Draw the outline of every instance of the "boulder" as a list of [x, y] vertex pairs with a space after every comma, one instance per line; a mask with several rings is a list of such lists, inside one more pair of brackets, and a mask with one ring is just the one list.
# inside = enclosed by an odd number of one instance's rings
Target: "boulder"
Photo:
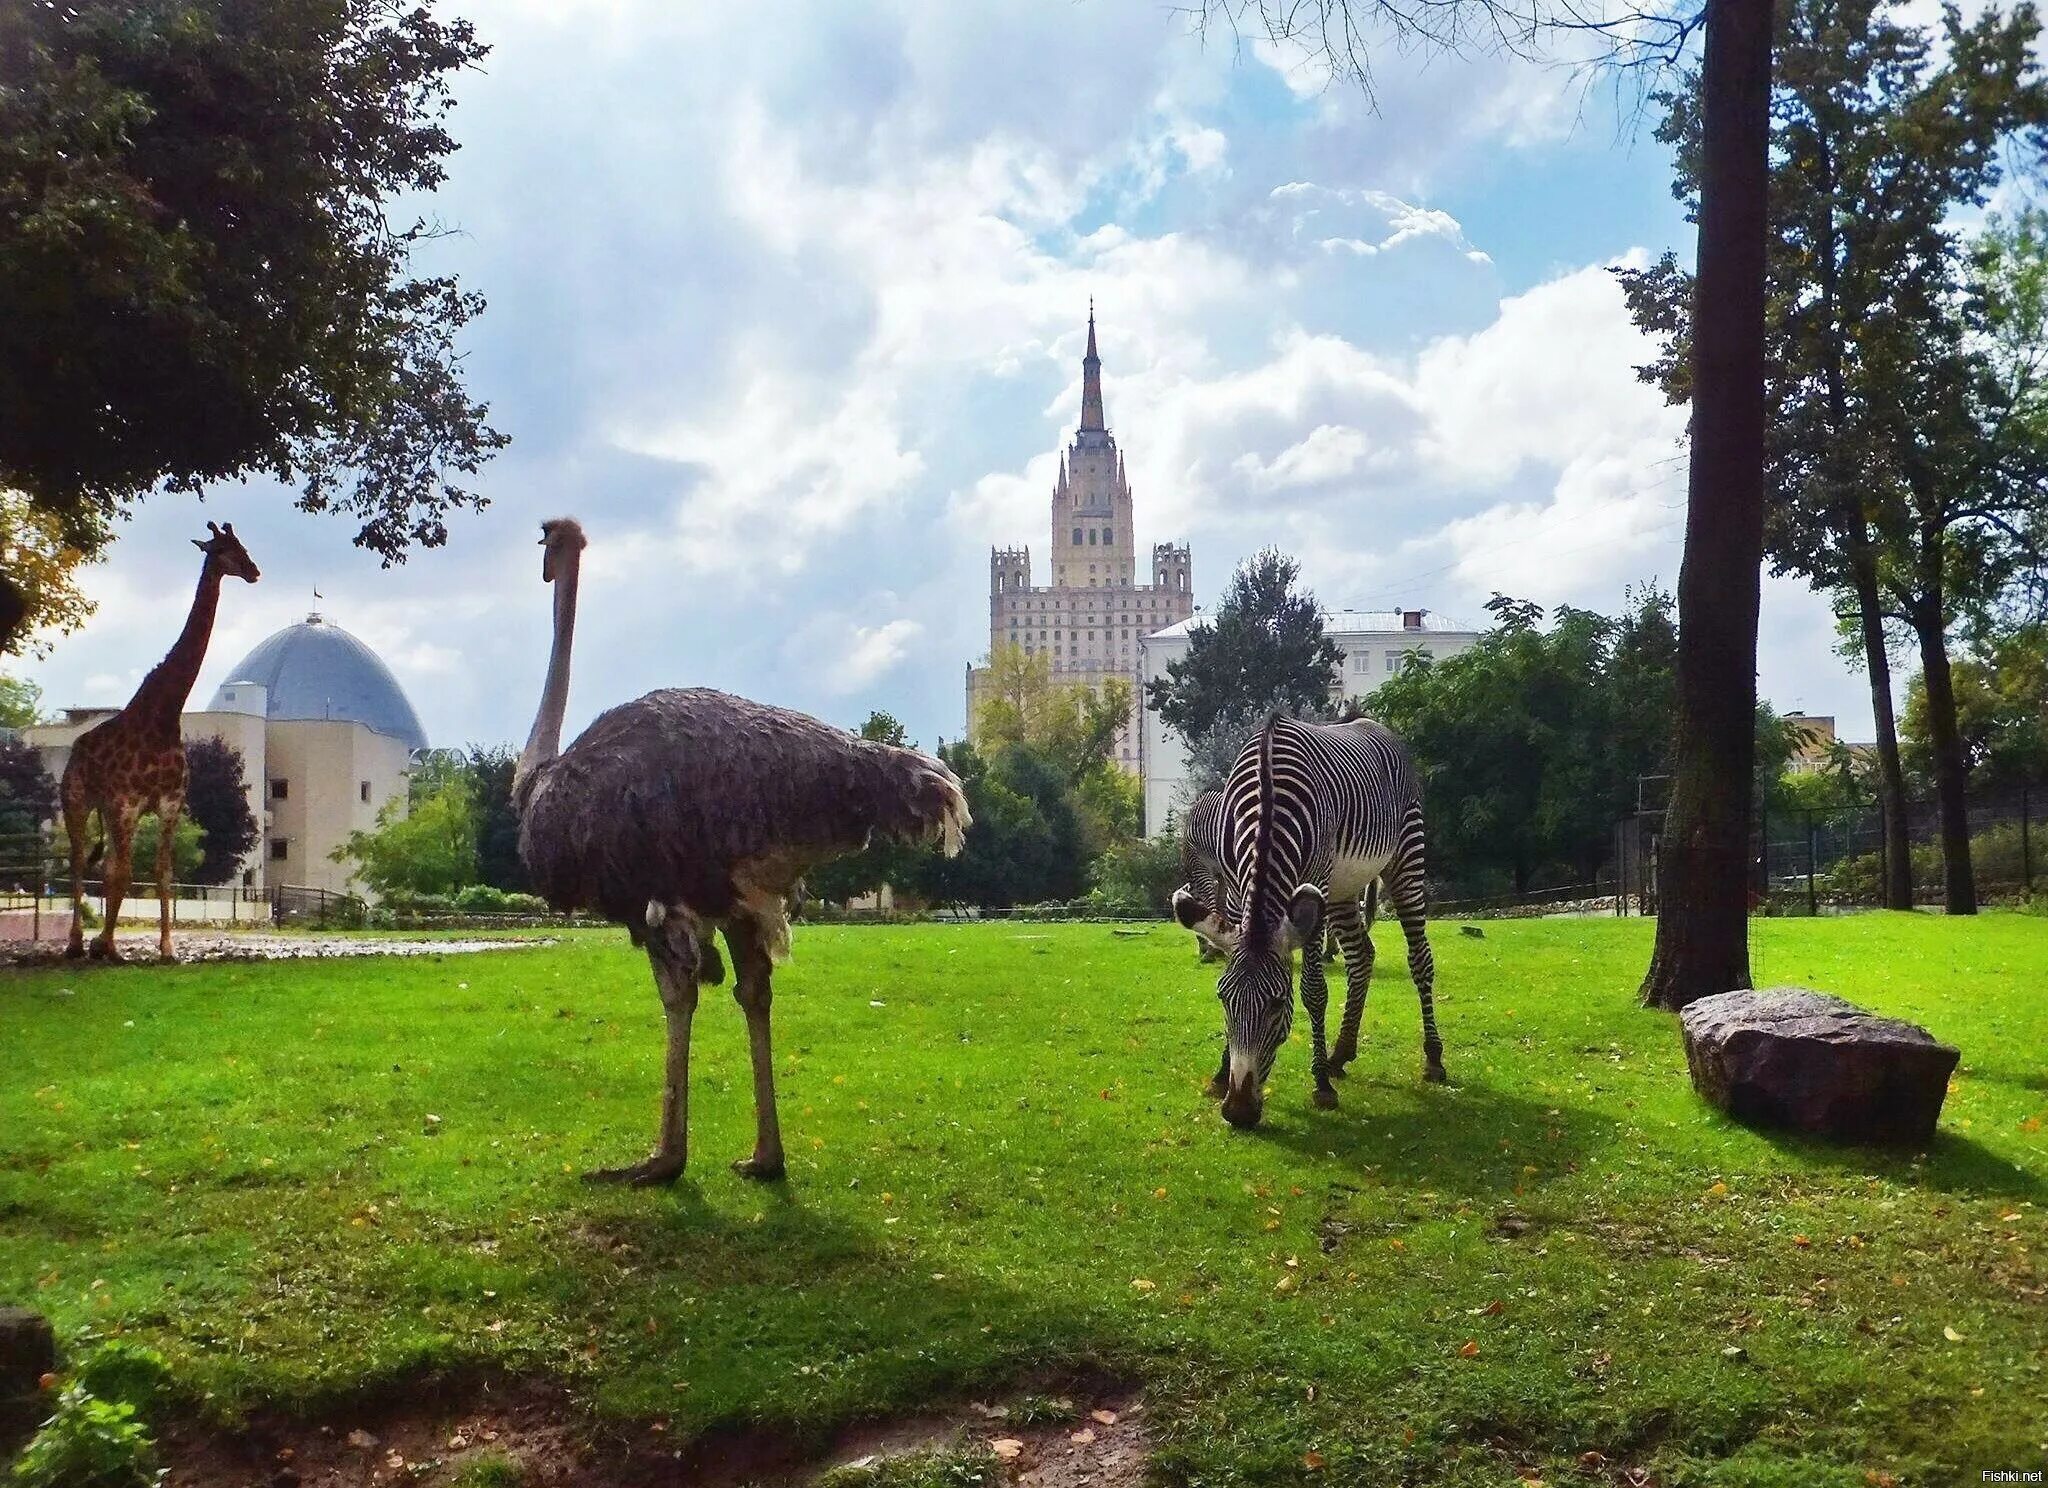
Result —
[[1745, 1123], [1782, 1127], [1849, 1142], [1923, 1143], [1931, 1138], [1959, 1052], [1914, 1024], [1869, 1013], [1839, 998], [1796, 987], [1717, 994], [1690, 1003], [1680, 1014], [1691, 1081], [1704, 1099]]

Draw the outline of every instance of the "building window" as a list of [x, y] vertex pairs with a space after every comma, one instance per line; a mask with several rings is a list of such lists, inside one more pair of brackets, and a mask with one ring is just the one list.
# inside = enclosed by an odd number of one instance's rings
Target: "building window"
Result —
[[371, 782], [364, 780], [359, 783], [359, 795], [361, 802], [366, 804], [371, 801]]
[[1083, 530], [1076, 527], [1073, 531], [1073, 542], [1077, 547], [1083, 543]]
[[1114, 543], [1114, 531], [1113, 526], [1104, 529], [1102, 540], [1105, 545]]
[[270, 839], [269, 850], [269, 857], [271, 861], [282, 862], [288, 859], [288, 839], [281, 837]]
[[1385, 671], [1391, 674], [1399, 669], [1401, 652], [1390, 651], [1385, 654]]
[[1090, 545], [1095, 545], [1097, 541], [1097, 532], [1093, 529], [1089, 529], [1088, 534], [1088, 538]]
[[288, 780], [280, 778], [272, 778], [269, 783], [269, 799], [277, 801], [288, 799]]

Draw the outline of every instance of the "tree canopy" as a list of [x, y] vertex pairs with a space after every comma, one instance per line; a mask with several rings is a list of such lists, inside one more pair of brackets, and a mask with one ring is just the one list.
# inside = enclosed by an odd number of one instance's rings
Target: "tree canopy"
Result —
[[[299, 507], [357, 517], [356, 541], [394, 563], [412, 546], [444, 542], [449, 510], [483, 503], [466, 481], [504, 441], [464, 389], [454, 337], [483, 306], [450, 276], [415, 276], [411, 254], [439, 228], [395, 213], [442, 182], [455, 142], [445, 126], [452, 74], [486, 54], [469, 23], [375, 0], [79, 0], [0, 7], [0, 305], [0, 488], [18, 491], [55, 525], [44, 536], [63, 553], [97, 553], [123, 505], [157, 487], [194, 492], [223, 479], [265, 475], [297, 487]], [[11, 544], [0, 602], [0, 651], [17, 645], [25, 623], [53, 618], [49, 575], [24, 572]]]
[[186, 815], [202, 832], [198, 857], [190, 871], [191, 882], [211, 885], [226, 884], [235, 876], [245, 854], [255, 846], [261, 831], [248, 801], [243, 759], [239, 752], [219, 739], [188, 740], [185, 747], [188, 771]]
[[1200, 738], [1225, 718], [1260, 714], [1275, 708], [1301, 716], [1327, 709], [1340, 677], [1342, 652], [1327, 636], [1315, 595], [1297, 586], [1301, 567], [1295, 558], [1267, 548], [1239, 565], [1208, 624], [1191, 627], [1188, 654], [1168, 664], [1166, 677], [1148, 683], [1148, 702], [1166, 724], [1189, 742]]

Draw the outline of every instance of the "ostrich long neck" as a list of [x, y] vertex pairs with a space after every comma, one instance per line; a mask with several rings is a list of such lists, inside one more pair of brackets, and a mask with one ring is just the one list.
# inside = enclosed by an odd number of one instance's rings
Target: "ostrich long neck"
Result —
[[520, 780], [558, 755], [570, 678], [570, 661], [575, 620], [581, 554], [572, 550], [561, 556], [562, 567], [555, 580], [553, 644], [540, 707], [516, 770]]

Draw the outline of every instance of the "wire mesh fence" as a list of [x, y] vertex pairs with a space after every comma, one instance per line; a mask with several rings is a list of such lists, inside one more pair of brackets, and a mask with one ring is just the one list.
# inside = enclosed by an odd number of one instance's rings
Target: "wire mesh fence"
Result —
[[[1889, 855], [1881, 815], [1875, 804], [1830, 811], [1759, 811], [1752, 833], [1750, 898], [1759, 913], [1802, 915], [1849, 912], [1883, 905]], [[2024, 785], [1976, 794], [1966, 803], [1971, 866], [1979, 900], [1986, 903], [2016, 902], [2048, 892], [2048, 786]], [[1621, 912], [1655, 914], [1662, 813], [1651, 812], [1627, 818], [1615, 828]], [[1939, 906], [1944, 900], [1944, 861], [1938, 805], [1930, 799], [1908, 802], [1906, 845], [1914, 904]]]

